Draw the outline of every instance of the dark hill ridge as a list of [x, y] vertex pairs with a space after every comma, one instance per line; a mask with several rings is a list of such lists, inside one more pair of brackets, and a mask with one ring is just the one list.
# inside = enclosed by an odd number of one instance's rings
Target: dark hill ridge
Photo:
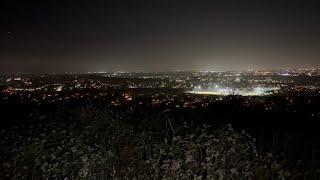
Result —
[[[237, 179], [238, 177], [249, 178], [271, 178], [276, 179], [280, 177], [312, 179], [318, 177], [319, 160], [317, 134], [315, 123], [312, 119], [302, 125], [300, 119], [309, 118], [305, 109], [312, 111], [318, 101], [315, 97], [310, 106], [304, 105], [294, 105], [288, 106], [288, 101], [280, 97], [270, 97], [262, 101], [258, 98], [246, 106], [247, 98], [230, 96], [222, 101], [211, 103], [206, 107], [166, 109], [162, 107], [142, 106], [131, 107], [127, 105], [119, 106], [110, 106], [99, 100], [78, 100], [72, 103], [43, 104], [39, 106], [33, 106], [21, 104], [21, 108], [16, 109], [16, 113], [2, 112], [9, 114], [8, 118], [21, 117], [1, 130], [1, 145], [2, 177], [31, 178], [29, 177], [84, 178], [88, 177], [117, 178], [132, 177], [143, 178], [151, 175], [164, 178], [177, 177], [217, 178], [221, 177]], [[276, 103], [278, 108], [270, 112], [265, 110], [265, 105], [269, 101]], [[300, 100], [298, 96], [296, 102], [302, 103], [307, 100]], [[29, 107], [28, 111], [22, 107]]]

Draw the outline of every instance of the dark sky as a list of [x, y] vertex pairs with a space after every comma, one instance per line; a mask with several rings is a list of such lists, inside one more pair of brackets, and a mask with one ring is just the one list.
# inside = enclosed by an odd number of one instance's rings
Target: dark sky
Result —
[[301, 67], [319, 66], [320, 60], [320, 6], [314, 1], [299, 0], [278, 1], [214, 0], [207, 1], [195, 0], [167, 0], [154, 1], [150, 0], [142, 1], [136, 0], [118, 1], [68, 1], [2, 0], [0, 4], [0, 71], [104, 71], [156, 71], [179, 70], [232, 70]]

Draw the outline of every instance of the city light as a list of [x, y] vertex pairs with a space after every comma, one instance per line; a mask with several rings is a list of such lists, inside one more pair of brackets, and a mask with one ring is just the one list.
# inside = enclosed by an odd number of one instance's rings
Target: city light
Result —
[[221, 88], [217, 87], [218, 88], [213, 88], [207, 89], [197, 88], [191, 91], [186, 91], [186, 93], [196, 94], [209, 95], [219, 95], [223, 96], [232, 95], [251, 96], [261, 96], [270, 95], [277, 92], [277, 91], [281, 89], [277, 87], [258, 87], [250, 88], [234, 89], [226, 87], [225, 88]]

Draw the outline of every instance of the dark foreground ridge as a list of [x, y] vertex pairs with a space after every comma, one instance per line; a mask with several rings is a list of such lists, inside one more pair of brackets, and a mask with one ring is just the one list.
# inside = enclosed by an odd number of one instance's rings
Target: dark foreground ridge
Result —
[[[125, 106], [105, 106], [103, 102], [98, 101], [55, 104], [37, 106], [33, 107], [29, 105], [27, 113], [22, 121], [8, 125], [1, 130], [1, 177], [23, 179], [53, 178], [62, 179], [114, 179], [132, 178], [145, 179], [152, 178], [187, 179], [191, 178], [202, 179], [265, 179], [298, 178], [316, 179], [319, 175], [319, 164], [316, 137], [311, 125], [297, 126], [297, 118], [303, 117], [301, 113], [292, 119], [292, 126], [285, 126], [290, 122], [276, 123], [280, 119], [291, 115], [281, 112], [261, 114], [257, 109], [253, 111], [240, 105], [243, 99], [228, 97], [225, 101], [211, 104], [206, 108], [192, 109], [186, 109], [182, 108], [173, 110], [156, 108], [131, 109]], [[9, 114], [14, 117], [9, 110], [2, 114]], [[18, 111], [20, 115], [25, 113]]]
[[230, 124], [220, 128], [215, 128], [208, 125], [192, 125], [186, 122], [178, 124], [168, 117], [159, 114], [159, 118], [153, 119], [142, 119], [141, 123], [133, 125], [128, 120], [129, 114], [113, 110], [102, 110], [96, 109], [91, 106], [74, 109], [70, 114], [70, 118], [66, 119], [57, 114], [53, 120], [48, 117], [40, 117], [37, 123], [13, 128], [9, 130], [2, 130], [1, 134], [3, 138], [1, 147], [4, 162], [1, 169], [2, 177], [11, 177], [21, 179], [47, 178], [88, 179], [132, 178], [145, 179], [152, 178], [187, 179], [191, 178], [200, 179], [206, 178], [211, 179], [233, 179], [264, 178], [268, 177], [279, 178], [289, 177], [289, 171], [270, 154], [258, 155], [255, 139], [243, 131], [234, 130]]

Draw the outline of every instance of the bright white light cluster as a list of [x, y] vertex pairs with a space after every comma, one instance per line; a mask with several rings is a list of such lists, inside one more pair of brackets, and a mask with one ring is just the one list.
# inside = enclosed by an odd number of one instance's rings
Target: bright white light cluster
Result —
[[277, 87], [258, 87], [250, 88], [234, 89], [227, 87], [214, 87], [216, 88], [205, 89], [199, 88], [195, 88], [195, 89], [191, 91], [187, 91], [187, 93], [197, 94], [212, 95], [220, 95], [224, 96], [231, 95], [252, 96], [262, 96], [269, 95], [279, 90], [279, 88]]

